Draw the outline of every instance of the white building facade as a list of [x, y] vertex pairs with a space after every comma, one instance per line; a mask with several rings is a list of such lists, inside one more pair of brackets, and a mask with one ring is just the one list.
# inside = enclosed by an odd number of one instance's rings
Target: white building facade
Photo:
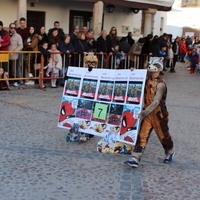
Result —
[[167, 22], [166, 31], [167, 33], [171, 33], [173, 36], [173, 38], [184, 35], [185, 36], [196, 36], [200, 37], [200, 1], [198, 0], [175, 0], [171, 11], [167, 13]]
[[[53, 27], [54, 21], [59, 21], [65, 33], [70, 33], [72, 25], [78, 25], [80, 26], [85, 25], [89, 28], [93, 28], [97, 37], [103, 29], [109, 32], [111, 27], [116, 26], [119, 37], [126, 36], [129, 31], [133, 33], [133, 38], [137, 39], [150, 33], [157, 35], [161, 35], [167, 31], [166, 27], [167, 19], [167, 11], [170, 10], [174, 0], [163, 0], [165, 1], [155, 0], [152, 1], [148, 0], [144, 1], [138, 0], [137, 1], [125, 0], [108, 1], [108, 0], [97, 1], [89, 0], [87, 1], [75, 0], [13, 0], [7, 0], [1, 2], [0, 20], [4, 23], [4, 27], [8, 27], [11, 22], [13, 22], [21, 17], [25, 17], [27, 20], [27, 25], [33, 25], [38, 26], [43, 25], [46, 27], [46, 31]], [[108, 6], [114, 6], [114, 12], [109, 12]]]

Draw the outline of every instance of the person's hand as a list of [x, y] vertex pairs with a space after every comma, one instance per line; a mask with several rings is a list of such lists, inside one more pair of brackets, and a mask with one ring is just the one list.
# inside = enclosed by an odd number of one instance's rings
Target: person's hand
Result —
[[109, 54], [110, 56], [114, 54], [112, 53], [111, 51]]
[[131, 67], [130, 70], [133, 71], [137, 68]]
[[144, 111], [141, 111], [138, 115], [138, 117], [141, 121], [146, 117]]

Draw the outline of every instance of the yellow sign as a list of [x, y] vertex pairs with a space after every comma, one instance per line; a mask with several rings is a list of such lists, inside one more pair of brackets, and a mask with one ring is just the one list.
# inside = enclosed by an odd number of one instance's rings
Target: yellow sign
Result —
[[0, 62], [8, 62], [9, 59], [9, 55], [7, 54], [0, 54]]

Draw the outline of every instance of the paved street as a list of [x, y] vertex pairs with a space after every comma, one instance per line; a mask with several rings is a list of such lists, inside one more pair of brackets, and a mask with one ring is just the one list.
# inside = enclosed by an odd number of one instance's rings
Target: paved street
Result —
[[102, 138], [96, 136], [86, 143], [66, 143], [65, 139], [66, 129], [57, 128], [57, 122], [62, 93], [62, 86], [56, 89], [48, 87], [45, 91], [37, 89], [33, 86], [23, 86], [27, 89], [22, 89], [14, 88], [10, 91], [0, 91], [0, 185], [0, 200], [110, 200], [200, 200], [200, 125], [200, 74], [189, 74], [185, 64], [177, 63], [176, 73], [166, 73], [164, 77], [168, 87], [167, 107], [170, 114], [170, 119], [169, 126], [174, 142], [176, 154], [173, 163], [168, 165], [162, 163], [164, 156], [163, 150], [154, 132], [152, 134], [142, 160], [138, 169], [133, 169], [123, 163], [130, 155], [102, 154], [96, 151], [97, 142]]

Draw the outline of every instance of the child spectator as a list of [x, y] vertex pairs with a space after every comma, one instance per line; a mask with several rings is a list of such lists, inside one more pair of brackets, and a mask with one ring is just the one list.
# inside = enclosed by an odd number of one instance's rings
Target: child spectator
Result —
[[187, 48], [186, 47], [186, 43], [185, 38], [182, 38], [180, 44], [180, 62], [184, 62], [184, 58], [186, 53]]
[[123, 51], [121, 51], [119, 45], [115, 45], [112, 49], [114, 54], [116, 57], [116, 68], [119, 68], [120, 62], [123, 60], [125, 60], [125, 55]]
[[[0, 90], [10, 90], [9, 83], [10, 82], [8, 80], [4, 80], [6, 81], [3, 80], [1, 81], [0, 82]], [[8, 79], [8, 72], [4, 72], [4, 69], [2, 68], [0, 68], [0, 79], [4, 79]]]
[[[168, 55], [167, 50], [167, 46], [162, 46], [159, 52], [159, 57], [163, 57], [164, 58], [163, 63], [163, 71], [167, 71], [166, 67], [167, 61], [167, 57]], [[163, 75], [162, 72], [161, 74]]]
[[[37, 61], [37, 62], [41, 68], [41, 61], [42, 63], [41, 56], [42, 54], [43, 58], [43, 62], [44, 70], [48, 69], [47, 68], [47, 66], [49, 61], [50, 53], [48, 50], [48, 44], [47, 42], [43, 42], [39, 47], [39, 52], [40, 50], [41, 54], [38, 54]], [[44, 88], [47, 86], [43, 85], [43, 89]], [[39, 82], [40, 84], [40, 79]]]
[[47, 66], [47, 70], [46, 75], [48, 77], [50, 76], [49, 73], [51, 72], [51, 77], [54, 79], [51, 79], [51, 87], [53, 88], [57, 88], [56, 83], [57, 79], [55, 78], [58, 77], [59, 71], [60, 70], [62, 69], [62, 59], [60, 54], [55, 54], [59, 52], [61, 52], [57, 50], [57, 46], [56, 44], [52, 44], [49, 51], [51, 54], [50, 58], [49, 63]]
[[195, 52], [194, 48], [190, 55], [188, 55], [190, 64], [190, 74], [195, 73], [195, 70], [196, 66], [199, 62], [199, 56], [197, 52], [196, 50]]

